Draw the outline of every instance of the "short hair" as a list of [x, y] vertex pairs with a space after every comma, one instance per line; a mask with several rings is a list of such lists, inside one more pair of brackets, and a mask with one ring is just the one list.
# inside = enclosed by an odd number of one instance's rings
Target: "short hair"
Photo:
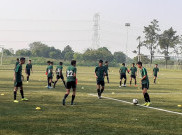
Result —
[[71, 63], [71, 65], [75, 65], [76, 64], [76, 60], [72, 60]]
[[99, 60], [99, 63], [103, 63], [103, 60]]
[[106, 65], [108, 62], [109, 61], [105, 61]]
[[30, 62], [32, 61], [30, 60], [29, 60]]
[[17, 61], [19, 61], [19, 58], [17, 58]]
[[63, 62], [58, 63], [61, 65], [63, 65]]
[[137, 65], [141, 65], [142, 67], [142, 62], [139, 61], [137, 64]]
[[125, 66], [125, 63], [122, 63], [123, 66]]
[[46, 62], [49, 64], [52, 62], [48, 61]]
[[158, 66], [158, 64], [154, 64], [157, 66]]
[[132, 63], [132, 65], [135, 65], [135, 63]]
[[23, 57], [21, 57], [20, 60], [21, 61], [25, 60], [25, 58]]
[[50, 62], [50, 64], [53, 64], [53, 62]]

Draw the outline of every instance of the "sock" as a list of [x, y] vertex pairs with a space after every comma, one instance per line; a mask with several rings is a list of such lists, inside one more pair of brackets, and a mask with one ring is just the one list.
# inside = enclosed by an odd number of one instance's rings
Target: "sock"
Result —
[[75, 97], [75, 95], [72, 95], [72, 98], [71, 103], [73, 104]]
[[144, 96], [145, 102], [148, 102], [147, 97], [145, 92]]
[[154, 79], [154, 83], [156, 83], [156, 79]]
[[104, 89], [101, 89], [101, 95], [104, 91]]
[[109, 84], [109, 77], [107, 75], [107, 80]]
[[48, 83], [47, 87], [48, 85], [49, 87], [49, 79], [47, 79]]
[[135, 79], [135, 84], [136, 86], [137, 82]]
[[52, 85], [50, 82], [49, 84], [50, 88]]
[[126, 79], [124, 82], [124, 85], [126, 85]]
[[64, 80], [63, 83], [66, 88], [66, 84]]
[[27, 81], [29, 81], [29, 76], [27, 76]]
[[20, 90], [20, 92], [23, 99], [24, 97], [24, 95], [23, 90]]
[[130, 81], [130, 86], [132, 82], [133, 81]]
[[54, 84], [54, 81], [50, 82]]
[[120, 87], [122, 83], [120, 80]]
[[14, 100], [16, 100], [17, 93], [18, 92], [14, 91]]
[[64, 98], [65, 100], [68, 96], [68, 94], [65, 94]]
[[150, 98], [148, 93], [146, 93], [147, 101], [148, 102], [150, 102]]
[[100, 96], [100, 92], [101, 94], [100, 90], [101, 89], [97, 89], [98, 96]]
[[56, 85], [57, 81], [54, 82], [54, 88]]

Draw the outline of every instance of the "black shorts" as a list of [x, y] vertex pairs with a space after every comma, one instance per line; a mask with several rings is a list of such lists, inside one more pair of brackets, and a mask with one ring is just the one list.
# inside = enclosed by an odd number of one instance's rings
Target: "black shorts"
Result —
[[57, 75], [56, 78], [59, 79], [57, 80], [62, 79], [63, 81], [64, 77], [62, 74], [61, 76]]
[[106, 74], [107, 78], [109, 76], [107, 72]]
[[126, 79], [126, 74], [121, 74], [120, 77], [120, 79], [124, 79], [122, 78]]
[[136, 75], [131, 75], [131, 79], [132, 78], [136, 79]]
[[30, 71], [28, 70], [26, 71], [27, 75], [31, 76], [30, 75]]
[[14, 82], [14, 87], [22, 87], [23, 85], [23, 83], [21, 82]]
[[76, 81], [70, 81], [72, 82], [67, 82], [66, 85], [67, 90], [68, 89], [72, 89], [70, 88], [75, 89], [76, 87]]
[[146, 84], [142, 84], [142, 91], [144, 88], [149, 89], [149, 83], [144, 83]]
[[155, 75], [153, 76], [157, 78], [157, 75]]
[[97, 80], [97, 85], [100, 85], [104, 87], [105, 86], [105, 82], [103, 81], [101, 81]]
[[48, 77], [48, 80], [53, 79], [53, 77]]

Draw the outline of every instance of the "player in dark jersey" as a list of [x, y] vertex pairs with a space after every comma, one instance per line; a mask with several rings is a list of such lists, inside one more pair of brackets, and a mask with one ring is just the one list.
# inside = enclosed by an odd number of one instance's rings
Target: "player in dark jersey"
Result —
[[20, 62], [18, 57], [17, 60], [15, 64], [15, 70], [16, 68], [16, 67]]
[[16, 67], [14, 75], [14, 102], [16, 103], [20, 102], [16, 99], [17, 95], [18, 88], [20, 88], [20, 92], [22, 97], [22, 101], [28, 101], [28, 99], [24, 97], [23, 88], [23, 82], [22, 84], [23, 79], [21, 78], [23, 78], [22, 73], [22, 66], [25, 62], [25, 58], [21, 57], [23, 58], [20, 58], [20, 62]]
[[153, 70], [154, 80], [154, 84], [156, 84], [156, 81], [158, 74], [159, 71], [158, 64], [155, 64], [155, 66]]
[[33, 74], [32, 64], [30, 59], [29, 62], [26, 66], [25, 71], [25, 72], [27, 76], [27, 83], [28, 83], [31, 71]]
[[109, 73], [108, 75], [109, 66], [108, 68], [109, 64], [108, 61], [105, 61], [105, 67], [104, 65], [105, 69], [106, 77], [107, 77], [107, 81], [109, 84]]
[[47, 71], [48, 83], [48, 89], [52, 89], [52, 82], [54, 85], [53, 78], [54, 74], [53, 73], [53, 62], [50, 62], [50, 64], [47, 68], [48, 73]]
[[148, 93], [147, 92], [149, 88], [149, 79], [147, 74], [147, 70], [142, 66], [142, 62], [138, 62], [137, 65], [140, 70], [141, 75], [142, 79], [141, 78], [142, 89], [145, 101], [144, 107], [145, 106], [150, 106], [151, 102], [150, 104], [150, 98]]
[[76, 72], [77, 74], [76, 61], [74, 60], [71, 61], [71, 66], [68, 67], [66, 71], [67, 82], [66, 85], [66, 93], [64, 97], [62, 102], [63, 104], [64, 105], [65, 105], [66, 99], [70, 93], [71, 88], [73, 91], [71, 103], [71, 105], [74, 105], [74, 102], [76, 94], [76, 84], [77, 86], [76, 82], [77, 84]]
[[101, 99], [101, 96], [104, 91], [105, 85], [104, 79], [106, 75], [106, 71], [104, 65], [103, 67], [103, 62], [101, 59], [99, 62], [99, 67], [98, 65], [95, 69], [95, 75], [97, 83], [97, 88], [98, 98]]
[[65, 88], [66, 86], [63, 74], [62, 72], [63, 68], [63, 64], [64, 63], [60, 62], [56, 69], [55, 74], [56, 72], [56, 81], [54, 83], [54, 89], [56, 85], [56, 84], [60, 78], [61, 80], [62, 78], [62, 82], [63, 81]]
[[47, 82], [47, 86], [44, 87], [48, 88], [49, 87], [49, 83], [48, 74], [48, 67], [49, 67], [51, 62], [49, 61], [47, 61], [47, 65], [48, 65], [46, 69]]
[[122, 87], [121, 86], [123, 77], [125, 79], [124, 84], [122, 86], [125, 87], [126, 87], [126, 80], [127, 82], [126, 72], [130, 73], [129, 72], [127, 68], [126, 66], [125, 68], [125, 63], [121, 64], [123, 65], [120, 69], [119, 71], [120, 75], [120, 86], [118, 87]]
[[136, 75], [137, 71], [137, 68], [135, 67], [135, 63], [133, 63], [131, 68], [130, 69], [131, 76], [129, 77], [131, 77], [130, 82], [130, 87], [132, 83], [132, 79], [136, 80], [135, 81], [135, 87], [137, 83], [136, 79], [137, 73]]

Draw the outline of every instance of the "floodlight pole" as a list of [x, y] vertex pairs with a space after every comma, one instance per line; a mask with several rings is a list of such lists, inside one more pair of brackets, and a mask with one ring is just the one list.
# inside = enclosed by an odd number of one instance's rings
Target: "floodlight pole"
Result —
[[126, 53], [125, 51], [126, 57], [126, 61], [127, 63], [128, 52], [127, 48], [128, 50], [128, 32], [129, 34], [128, 30], [131, 25], [130, 23], [125, 23], [125, 27], [127, 28], [127, 32], [126, 43]]

